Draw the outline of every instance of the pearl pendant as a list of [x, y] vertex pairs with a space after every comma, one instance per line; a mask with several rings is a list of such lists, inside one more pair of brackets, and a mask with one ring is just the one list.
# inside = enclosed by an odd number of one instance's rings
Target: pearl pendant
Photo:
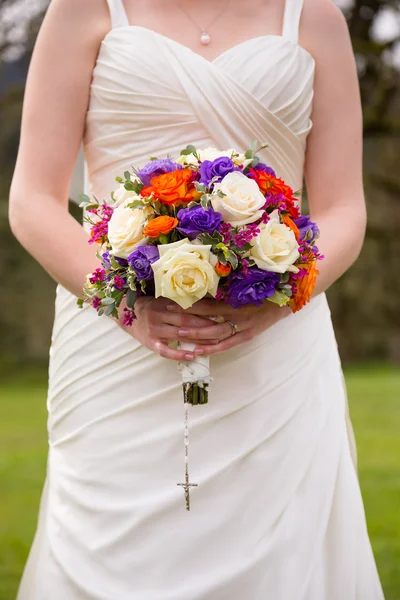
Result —
[[200, 41], [202, 45], [209, 45], [211, 41], [211, 37], [210, 36], [206, 30], [203, 30], [202, 35], [201, 33]]

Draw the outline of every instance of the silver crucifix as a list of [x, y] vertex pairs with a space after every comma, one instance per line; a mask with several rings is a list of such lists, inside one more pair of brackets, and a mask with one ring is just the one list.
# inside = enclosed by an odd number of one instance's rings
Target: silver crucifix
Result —
[[186, 464], [185, 477], [185, 483], [178, 483], [177, 485], [182, 487], [183, 488], [185, 492], [186, 508], [187, 511], [190, 511], [190, 488], [193, 487], [197, 487], [198, 485], [199, 484], [190, 483], [189, 480], [189, 476], [188, 467]]
[[190, 511], [190, 487], [198, 487], [198, 484], [190, 483], [189, 479], [188, 456], [189, 439], [188, 412], [188, 404], [185, 400], [185, 425], [184, 432], [185, 454], [185, 483], [178, 483], [177, 485], [183, 488], [185, 492], [186, 508], [187, 511]]

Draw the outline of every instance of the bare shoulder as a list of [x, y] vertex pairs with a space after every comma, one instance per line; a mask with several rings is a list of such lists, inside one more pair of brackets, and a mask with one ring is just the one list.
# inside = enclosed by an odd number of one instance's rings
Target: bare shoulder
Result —
[[344, 15], [338, 6], [331, 0], [304, 0], [304, 6], [301, 19], [300, 30], [300, 43], [318, 59], [318, 56], [334, 50], [347, 50], [351, 49], [350, 37], [347, 24]]
[[59, 34], [71, 35], [74, 40], [79, 36], [80, 44], [94, 46], [99, 45], [110, 28], [110, 17], [107, 5], [106, 0], [51, 0], [48, 10], [45, 17], [42, 29], [46, 33], [50, 30], [57, 29]]

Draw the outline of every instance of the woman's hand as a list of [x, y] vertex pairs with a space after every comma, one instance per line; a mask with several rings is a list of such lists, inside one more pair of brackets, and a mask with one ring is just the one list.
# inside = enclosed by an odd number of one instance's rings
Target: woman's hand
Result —
[[[212, 324], [204, 325], [200, 328], [185, 327], [178, 331], [180, 341], [197, 341], [196, 353], [202, 350], [204, 355], [208, 355], [220, 353], [251, 340], [280, 320], [292, 313], [290, 307], [281, 307], [266, 300], [261, 308], [253, 306], [247, 306], [239, 309], [235, 309], [228, 305], [214, 300], [202, 300], [193, 305], [190, 309], [184, 310], [177, 304], [168, 303], [166, 307], [169, 314], [185, 316], [191, 315], [201, 318], [224, 321], [218, 325]], [[210, 344], [209, 340], [217, 331], [216, 326], [220, 334], [219, 341]]]
[[[220, 324], [216, 323], [212, 324], [208, 318], [191, 314], [181, 309], [177, 311], [168, 311], [167, 306], [172, 302], [164, 298], [156, 298], [143, 296], [138, 298], [135, 304], [135, 313], [137, 318], [131, 327], [122, 326], [124, 302], [121, 304], [120, 311], [121, 315], [119, 323], [123, 329], [132, 335], [145, 346], [160, 355], [161, 357], [178, 361], [189, 361], [194, 360], [196, 355], [205, 354], [205, 350], [200, 346], [193, 352], [189, 352], [172, 348], [167, 344], [174, 341], [182, 341], [197, 344], [199, 339], [208, 345], [216, 345], [222, 339], [230, 334], [230, 329], [226, 323]], [[192, 337], [184, 332], [194, 332]]]

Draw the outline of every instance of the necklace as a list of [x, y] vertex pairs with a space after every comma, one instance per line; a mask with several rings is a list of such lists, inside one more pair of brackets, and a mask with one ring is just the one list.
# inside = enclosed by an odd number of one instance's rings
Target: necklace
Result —
[[185, 14], [192, 23], [199, 29], [201, 33], [200, 38], [200, 43], [203, 45], [209, 45], [212, 40], [208, 30], [212, 27], [229, 8], [233, 0], [229, 0], [222, 10], [221, 10], [213, 20], [207, 27], [203, 27], [199, 26], [197, 22], [193, 18], [189, 12], [179, 3], [178, 4], [179, 7]]

